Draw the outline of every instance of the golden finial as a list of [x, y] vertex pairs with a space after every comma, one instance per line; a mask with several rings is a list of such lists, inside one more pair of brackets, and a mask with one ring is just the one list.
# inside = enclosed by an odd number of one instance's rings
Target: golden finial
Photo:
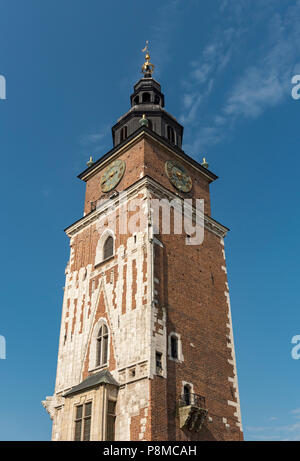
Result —
[[149, 42], [147, 39], [146, 44], [146, 45], [141, 51], [146, 53], [145, 56], [145, 62], [142, 67], [142, 73], [144, 73], [144, 76], [147, 77], [151, 77], [155, 67], [150, 61], [149, 46]]
[[206, 168], [210, 167], [209, 166], [209, 165], [206, 161], [205, 157], [203, 157], [203, 161], [201, 165]]
[[90, 167], [93, 163], [93, 159], [91, 155], [90, 158], [88, 162], [87, 161], [87, 166]]

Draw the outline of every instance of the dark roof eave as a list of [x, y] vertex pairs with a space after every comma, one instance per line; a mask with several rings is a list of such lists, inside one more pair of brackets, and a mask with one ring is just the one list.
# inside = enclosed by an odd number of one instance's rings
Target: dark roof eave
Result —
[[119, 387], [119, 385], [116, 380], [115, 380], [107, 369], [94, 374], [87, 377], [86, 379], [63, 394], [63, 397], [68, 397], [68, 396], [94, 388], [98, 387], [103, 384], [108, 384], [113, 385]]
[[140, 133], [144, 132], [149, 134], [167, 147], [170, 148], [170, 147], [185, 160], [189, 162], [202, 171], [205, 175], [210, 177], [211, 182], [219, 178], [213, 173], [195, 160], [187, 154], [179, 147], [168, 142], [168, 140], [155, 133], [155, 132], [144, 126], [143, 126], [130, 135], [127, 139], [113, 148], [101, 157], [94, 163], [77, 176], [79, 179], [83, 180], [87, 173], [91, 172], [92, 170], [106, 160], [116, 152], [127, 143], [137, 137]]

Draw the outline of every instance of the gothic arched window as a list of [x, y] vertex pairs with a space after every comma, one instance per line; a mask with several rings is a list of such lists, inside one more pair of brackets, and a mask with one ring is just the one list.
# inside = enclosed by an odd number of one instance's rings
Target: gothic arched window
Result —
[[113, 256], [114, 245], [114, 241], [112, 236], [108, 236], [108, 237], [105, 242], [103, 248], [103, 260], [107, 259], [112, 256]]
[[173, 128], [172, 127], [168, 125], [167, 128], [167, 137], [170, 142], [175, 143], [175, 133]]
[[97, 337], [97, 341], [96, 360], [96, 366], [102, 366], [106, 364], [107, 364], [108, 354], [108, 347], [109, 335], [107, 326], [104, 324], [102, 324], [99, 330]]

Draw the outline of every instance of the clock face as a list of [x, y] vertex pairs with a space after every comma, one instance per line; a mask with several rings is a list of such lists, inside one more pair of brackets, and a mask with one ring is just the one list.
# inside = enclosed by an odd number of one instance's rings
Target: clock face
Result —
[[126, 165], [124, 161], [119, 159], [114, 161], [104, 170], [104, 171], [100, 181], [101, 188], [103, 192], [108, 192], [115, 188], [117, 185], [121, 180], [124, 174]]
[[192, 180], [184, 166], [183, 166], [179, 163], [176, 161], [167, 161], [165, 165], [165, 167], [166, 173], [171, 183], [179, 190], [183, 192], [190, 192], [192, 188]]

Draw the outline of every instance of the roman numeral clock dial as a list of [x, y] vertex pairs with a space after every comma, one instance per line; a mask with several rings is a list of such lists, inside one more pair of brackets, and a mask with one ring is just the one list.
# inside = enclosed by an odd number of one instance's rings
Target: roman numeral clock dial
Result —
[[100, 181], [101, 189], [104, 192], [108, 192], [115, 188], [118, 185], [122, 178], [124, 174], [126, 166], [124, 161], [119, 159], [111, 163], [104, 171]]
[[179, 163], [175, 161], [167, 161], [165, 165], [165, 170], [168, 178], [171, 183], [179, 190], [186, 193], [191, 191], [192, 187], [192, 180], [184, 166]]

